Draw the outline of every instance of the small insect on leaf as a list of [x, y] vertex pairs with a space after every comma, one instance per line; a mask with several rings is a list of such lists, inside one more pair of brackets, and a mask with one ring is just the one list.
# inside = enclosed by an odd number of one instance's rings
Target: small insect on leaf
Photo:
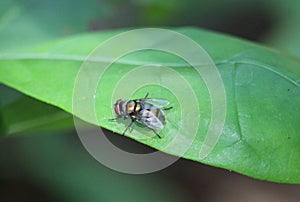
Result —
[[131, 121], [124, 131], [122, 135], [124, 135], [128, 129], [132, 126], [132, 124], [136, 121], [141, 124], [146, 126], [154, 132], [158, 138], [161, 138], [157, 131], [163, 130], [166, 118], [164, 110], [168, 110], [173, 107], [163, 108], [170, 103], [168, 100], [159, 98], [148, 98], [149, 93], [147, 93], [145, 97], [141, 99], [128, 100], [124, 100], [118, 99], [114, 105], [114, 110], [117, 116], [116, 118], [111, 120], [116, 120], [122, 118], [127, 119], [131, 119]]

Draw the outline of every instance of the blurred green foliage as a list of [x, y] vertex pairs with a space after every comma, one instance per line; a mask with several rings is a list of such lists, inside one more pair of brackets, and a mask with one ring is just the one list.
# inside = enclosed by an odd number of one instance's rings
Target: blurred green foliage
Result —
[[89, 25], [96, 19], [102, 18], [111, 13], [111, 8], [109, 3], [103, 3], [93, 0], [80, 1], [78, 0], [66, 0], [62, 1], [56, 0], [51, 1], [47, 0], [1, 0], [0, 5], [0, 38], [6, 40], [1, 40], [1, 45], [0, 50], [15, 49], [33, 45], [33, 44], [63, 36], [85, 31], [89, 29]]
[[137, 176], [119, 173], [103, 166], [96, 161], [87, 153], [81, 145], [75, 133], [53, 134], [49, 133], [42, 136], [25, 136], [17, 138], [8, 138], [0, 142], [0, 200], [3, 201], [125, 201], [180, 201], [191, 200], [184, 190], [180, 189], [178, 184], [166, 179], [160, 179], [160, 175], [151, 175]]
[[79, 0], [52, 1], [46, 0], [2, 0], [0, 3], [0, 38], [5, 39], [1, 41], [1, 45], [0, 50], [15, 49], [14, 41], [18, 43], [18, 48], [47, 40], [80, 32], [124, 27], [149, 26], [197, 26], [227, 33], [242, 37], [267, 43], [276, 48], [284, 49], [300, 56], [298, 34], [299, 33], [300, 7], [300, 2], [296, 0], [276, 0], [272, 1], [264, 0], [231, 0], [221, 1], [213, 0], [209, 1], [205, 0], [189, 0], [185, 1], [171, 0], [162, 1], [154, 0], [140, 0], [124, 1], [116, 0], [112, 1], [106, 0], [88, 0], [83, 2]]

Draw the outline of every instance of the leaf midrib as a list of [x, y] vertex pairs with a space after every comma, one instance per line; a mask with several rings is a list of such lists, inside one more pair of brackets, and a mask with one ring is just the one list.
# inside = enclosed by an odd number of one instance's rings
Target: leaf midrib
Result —
[[[25, 54], [0, 54], [0, 60], [64, 60], [84, 62], [87, 61], [94, 62], [111, 63], [112, 61], [111, 59], [101, 58], [100, 57], [94, 58], [86, 56], [79, 55], [55, 54], [43, 54], [27, 53]], [[217, 65], [220, 65], [225, 63], [238, 64], [245, 64], [252, 65], [263, 68], [271, 72], [276, 74], [281, 77], [287, 80], [291, 83], [297, 87], [300, 87], [300, 83], [299, 83], [294, 79], [287, 76], [275, 70], [270, 66], [264, 63], [257, 61], [256, 61], [249, 59], [244, 59], [236, 58], [236, 56], [233, 56], [227, 59], [217, 61], [213, 62]], [[124, 65], [145, 65], [146, 63], [142, 61], [140, 62], [132, 61], [127, 61], [123, 59], [122, 60], [118, 60], [113, 63]], [[173, 67], [186, 67], [187, 65], [186, 64], [172, 63], [160, 62], [160, 65], [163, 65]], [[200, 64], [193, 64], [198, 66], [203, 65], [207, 65], [204, 63]]]

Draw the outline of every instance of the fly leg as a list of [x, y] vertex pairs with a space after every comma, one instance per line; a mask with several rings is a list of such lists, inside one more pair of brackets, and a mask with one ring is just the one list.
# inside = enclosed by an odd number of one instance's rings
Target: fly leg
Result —
[[153, 129], [151, 129], [156, 135], [160, 140], [161, 138], [161, 136]]
[[149, 92], [147, 92], [145, 97], [144, 100], [147, 99], [147, 98], [149, 94]]
[[116, 121], [121, 118], [121, 116], [117, 116], [117, 117], [109, 119], [107, 120], [110, 121]]
[[149, 92], [147, 92], [145, 97], [143, 98], [141, 102], [144, 103], [144, 102], [147, 98], [149, 94]]
[[131, 121], [129, 125], [127, 126], [122, 135], [125, 135], [126, 131], [130, 128], [131, 128], [132, 125], [135, 120], [136, 119], [131, 119]]
[[173, 108], [174, 107], [166, 107], [168, 108], [163, 108], [163, 110], [169, 110]]

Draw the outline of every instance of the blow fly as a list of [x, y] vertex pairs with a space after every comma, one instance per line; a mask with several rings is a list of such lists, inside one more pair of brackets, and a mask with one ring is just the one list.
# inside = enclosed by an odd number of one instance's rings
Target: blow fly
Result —
[[169, 104], [169, 100], [158, 98], [148, 98], [149, 93], [147, 93], [145, 97], [141, 99], [128, 100], [124, 100], [118, 99], [114, 105], [114, 110], [117, 116], [116, 118], [111, 120], [116, 120], [123, 117], [125, 119], [131, 119], [131, 121], [123, 133], [123, 136], [136, 120], [140, 124], [144, 125], [153, 131], [157, 136], [157, 137], [161, 138], [157, 131], [158, 130], [162, 130], [164, 127], [166, 118], [164, 110], [168, 110], [173, 107], [163, 108]]

